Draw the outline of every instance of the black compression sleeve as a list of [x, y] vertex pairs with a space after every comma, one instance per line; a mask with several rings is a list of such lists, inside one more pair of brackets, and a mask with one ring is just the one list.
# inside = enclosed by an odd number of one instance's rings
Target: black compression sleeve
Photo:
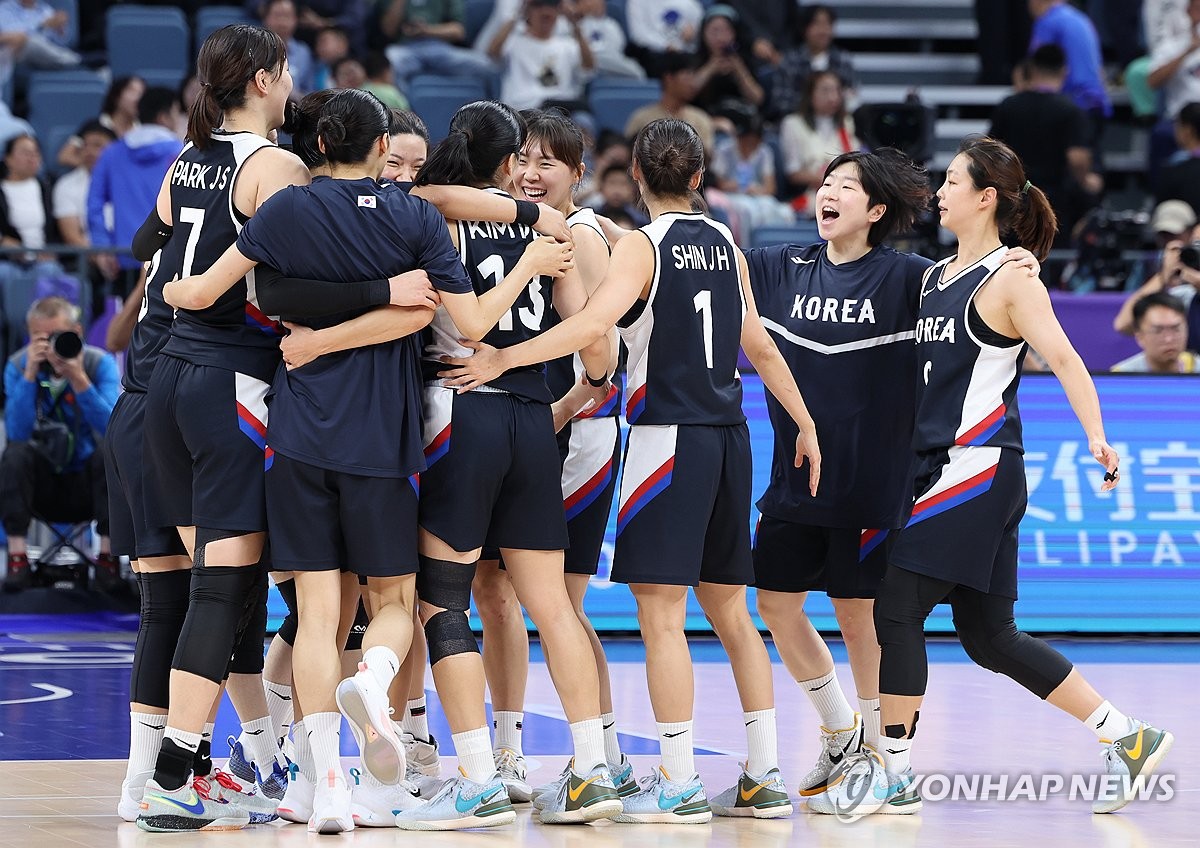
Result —
[[390, 285], [386, 279], [349, 283], [323, 281], [286, 277], [277, 269], [260, 263], [256, 271], [256, 291], [260, 307], [266, 314], [300, 318], [316, 317], [389, 304], [390, 299]]
[[150, 213], [133, 238], [132, 243], [132, 255], [140, 262], [150, 261], [156, 252], [168, 242], [174, 229], [162, 221], [155, 207]]

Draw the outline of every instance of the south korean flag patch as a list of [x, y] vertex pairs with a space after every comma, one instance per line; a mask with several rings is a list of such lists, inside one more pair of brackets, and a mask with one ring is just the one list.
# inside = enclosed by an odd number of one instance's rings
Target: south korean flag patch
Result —
[[359, 195], [357, 199], [357, 205], [360, 207], [371, 208], [373, 209], [377, 207], [377, 197], [373, 195]]

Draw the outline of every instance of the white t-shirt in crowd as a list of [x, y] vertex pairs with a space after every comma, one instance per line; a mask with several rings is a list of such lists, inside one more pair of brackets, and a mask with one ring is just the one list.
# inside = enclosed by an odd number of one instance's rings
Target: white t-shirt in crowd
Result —
[[695, 48], [705, 8], [696, 0], [637, 0], [628, 4], [626, 10], [627, 31], [632, 42], [652, 51], [663, 52], [670, 50], [689, 51]]
[[19, 181], [5, 181], [1, 184], [7, 201], [10, 222], [20, 235], [23, 247], [37, 249], [45, 246], [45, 229], [46, 223], [41, 184], [33, 178]]
[[[1166, 112], [1173, 119], [1186, 104], [1193, 102], [1200, 102], [1200, 48], [1189, 52], [1174, 75], [1168, 79], [1164, 87]], [[1188, 50], [1191, 43], [1191, 34], [1185, 29], [1178, 36], [1165, 40], [1151, 55], [1151, 72], [1169, 63]]]
[[84, 237], [90, 239], [88, 231], [87, 200], [90, 183], [90, 172], [82, 166], [74, 169], [61, 177], [54, 186], [52, 194], [53, 214], [56, 219], [75, 217], [79, 220]]
[[571, 100], [583, 97], [582, 58], [578, 43], [573, 37], [554, 36], [544, 40], [514, 31], [505, 43], [502, 56], [506, 63], [501, 90], [501, 99], [518, 111], [538, 107], [547, 99]]

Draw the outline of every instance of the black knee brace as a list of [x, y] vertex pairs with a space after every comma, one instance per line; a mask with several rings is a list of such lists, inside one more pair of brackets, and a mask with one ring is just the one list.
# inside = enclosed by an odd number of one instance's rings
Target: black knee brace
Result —
[[130, 702], [164, 709], [169, 707], [169, 678], [173, 657], [188, 610], [191, 578], [189, 570], [138, 573], [137, 580], [140, 589], [140, 620], [130, 680]]
[[988, 608], [992, 605], [986, 601], [971, 614], [955, 615], [954, 622], [961, 644], [970, 658], [981, 667], [1009, 677], [1044, 700], [1063, 682], [1073, 667], [1065, 657], [1043, 641], [1018, 630], [1011, 616], [1011, 601], [1008, 601], [1008, 613], [1002, 612], [1004, 604], [999, 604], [994, 615]]
[[294, 646], [298, 619], [295, 580], [291, 579], [276, 584], [275, 586], [285, 603], [288, 613], [278, 629], [277, 634], [288, 646]]
[[465, 565], [420, 556], [420, 570], [417, 576], [417, 592], [422, 601], [443, 610], [427, 620], [424, 628], [428, 645], [431, 666], [443, 659], [458, 654], [479, 652], [479, 647], [471, 630], [466, 615], [470, 602], [471, 587], [476, 571], [476, 564]]
[[366, 612], [365, 606], [360, 596], [354, 621], [348, 634], [345, 646], [345, 651], [356, 651], [361, 650], [362, 646], [363, 638], [370, 620]]
[[269, 582], [264, 569], [259, 566], [259, 580], [253, 597], [248, 599], [248, 603], [242, 617], [241, 630], [234, 649], [229, 669], [230, 673], [247, 674], [261, 674], [264, 666], [264, 645], [267, 622], [267, 603]]
[[193, 567], [192, 572], [190, 605], [171, 667], [220, 683], [226, 676], [248, 604], [258, 593], [261, 574], [261, 565], [241, 567]]

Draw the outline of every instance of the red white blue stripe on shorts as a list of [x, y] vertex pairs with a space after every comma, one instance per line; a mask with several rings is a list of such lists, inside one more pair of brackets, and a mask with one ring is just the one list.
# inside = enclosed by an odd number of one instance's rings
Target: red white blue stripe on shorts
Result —
[[947, 511], [979, 496], [990, 490], [999, 464], [1001, 448], [960, 446], [949, 449], [949, 459], [936, 482], [916, 500], [911, 518], [906, 526], [910, 526]]

